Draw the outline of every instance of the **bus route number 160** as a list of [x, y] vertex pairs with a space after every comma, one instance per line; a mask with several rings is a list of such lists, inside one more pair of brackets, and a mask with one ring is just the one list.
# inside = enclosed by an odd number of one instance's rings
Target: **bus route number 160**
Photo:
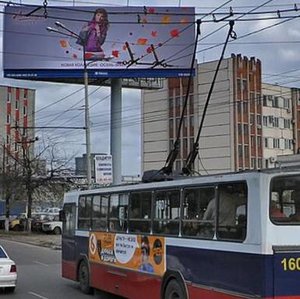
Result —
[[284, 271], [300, 271], [300, 257], [298, 258], [283, 258], [281, 261], [282, 266]]

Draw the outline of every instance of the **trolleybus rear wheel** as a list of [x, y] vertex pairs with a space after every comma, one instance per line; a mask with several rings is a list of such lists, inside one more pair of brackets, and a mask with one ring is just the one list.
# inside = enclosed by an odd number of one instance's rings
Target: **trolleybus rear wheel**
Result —
[[84, 261], [83, 261], [80, 263], [78, 276], [79, 278], [79, 283], [81, 291], [86, 294], [90, 294], [93, 293], [93, 288], [91, 288], [89, 283], [90, 279], [89, 274], [89, 270], [86, 262]]
[[175, 279], [173, 279], [168, 282], [168, 283], [165, 290], [165, 294], [164, 299], [185, 299], [187, 298], [186, 293], [181, 283], [180, 283]]

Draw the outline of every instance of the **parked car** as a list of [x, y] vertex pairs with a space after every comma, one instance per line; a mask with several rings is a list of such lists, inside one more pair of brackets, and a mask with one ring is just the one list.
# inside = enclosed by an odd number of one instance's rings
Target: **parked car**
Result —
[[42, 223], [42, 230], [46, 233], [53, 233], [57, 235], [61, 234], [62, 230], [62, 221], [59, 221], [59, 217], [57, 214], [52, 221]]
[[32, 221], [31, 226], [31, 230], [34, 231], [38, 232], [42, 232], [42, 224], [46, 222], [51, 221], [58, 215], [52, 215], [46, 214], [40, 213], [42, 214], [36, 214]]
[[11, 292], [13, 292], [15, 289], [17, 281], [17, 270], [16, 265], [14, 261], [10, 259], [8, 255], [2, 246], [0, 244], [0, 288], [4, 288]]
[[27, 218], [27, 214], [25, 213], [21, 213], [20, 215], [16, 217], [11, 219], [9, 223], [9, 229], [15, 231], [20, 231], [24, 230], [25, 226], [25, 223]]

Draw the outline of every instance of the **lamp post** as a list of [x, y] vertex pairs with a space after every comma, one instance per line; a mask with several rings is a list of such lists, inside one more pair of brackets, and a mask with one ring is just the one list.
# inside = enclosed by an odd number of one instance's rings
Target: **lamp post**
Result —
[[85, 103], [85, 116], [86, 148], [86, 163], [87, 177], [87, 181], [88, 189], [92, 188], [91, 187], [91, 153], [90, 130], [90, 124], [89, 109], [88, 86], [88, 73], [86, 57], [85, 43], [79, 35], [68, 28], [63, 24], [62, 23], [57, 21], [55, 24], [58, 27], [66, 31], [66, 32], [61, 31], [55, 28], [49, 27], [45, 28], [50, 32], [53, 32], [66, 36], [77, 39], [82, 40], [83, 54], [84, 77]]

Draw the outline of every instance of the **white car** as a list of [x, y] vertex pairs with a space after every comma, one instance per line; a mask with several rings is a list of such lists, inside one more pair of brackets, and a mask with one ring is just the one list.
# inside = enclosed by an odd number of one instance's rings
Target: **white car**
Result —
[[59, 221], [58, 218], [60, 217], [56, 216], [58, 217], [55, 216], [54, 220], [50, 221], [49, 221], [42, 223], [42, 228], [43, 232], [48, 233], [55, 233], [53, 234], [58, 235], [62, 233], [62, 221]]
[[2, 246], [0, 244], [0, 288], [4, 288], [11, 292], [15, 290], [17, 279], [17, 270], [15, 262], [9, 258], [9, 257]]

